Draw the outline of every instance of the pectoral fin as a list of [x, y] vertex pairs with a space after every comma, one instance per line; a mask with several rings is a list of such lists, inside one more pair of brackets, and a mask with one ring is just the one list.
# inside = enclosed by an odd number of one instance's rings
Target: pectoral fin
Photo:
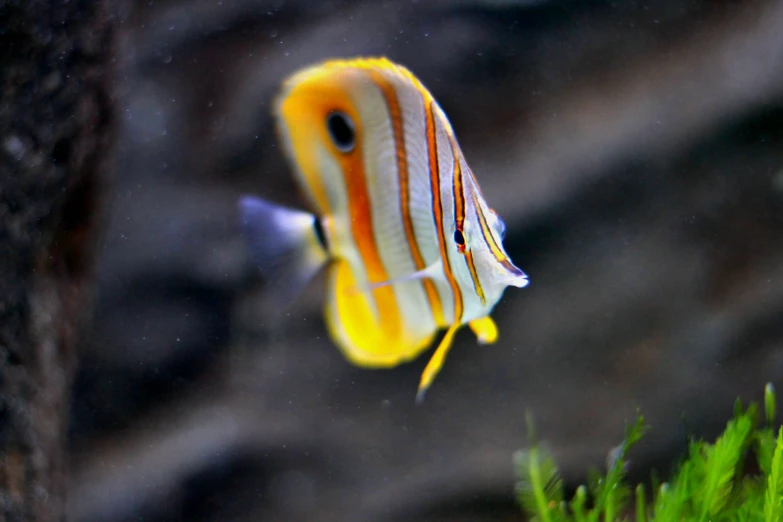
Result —
[[443, 278], [442, 261], [439, 260], [428, 267], [416, 272], [406, 275], [380, 282], [372, 283], [354, 287], [349, 291], [354, 292], [369, 292], [375, 289], [404, 282], [429, 278], [434, 279]]

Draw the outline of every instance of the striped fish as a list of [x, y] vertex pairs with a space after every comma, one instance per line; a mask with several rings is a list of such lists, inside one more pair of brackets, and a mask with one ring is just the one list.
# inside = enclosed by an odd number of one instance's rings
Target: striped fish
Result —
[[440, 329], [447, 330], [421, 377], [416, 399], [421, 400], [442, 366], [458, 328], [467, 323], [481, 343], [493, 343], [498, 331], [489, 314], [507, 286], [523, 287], [529, 284], [526, 275], [511, 262], [502, 245], [506, 225], [488, 206], [461, 151], [449, 121], [428, 90], [407, 69], [384, 58], [329, 61], [303, 70], [288, 78], [275, 101], [275, 113], [280, 140], [315, 214], [282, 207], [248, 195], [239, 201], [244, 233], [261, 272], [292, 297], [325, 265], [329, 267], [325, 317], [330, 336], [351, 363], [365, 367], [391, 367], [412, 360], [429, 347]]

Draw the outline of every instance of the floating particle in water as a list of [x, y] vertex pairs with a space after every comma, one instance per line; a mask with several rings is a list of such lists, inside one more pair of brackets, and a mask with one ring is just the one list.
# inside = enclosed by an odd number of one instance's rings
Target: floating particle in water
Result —
[[6, 153], [12, 158], [17, 161], [21, 160], [26, 152], [26, 148], [23, 142], [18, 136], [14, 135], [10, 135], [5, 139], [3, 143], [3, 147]]

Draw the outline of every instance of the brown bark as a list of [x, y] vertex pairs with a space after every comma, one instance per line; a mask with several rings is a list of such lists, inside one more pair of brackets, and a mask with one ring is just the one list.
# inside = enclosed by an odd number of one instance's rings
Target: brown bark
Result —
[[0, 521], [62, 520], [66, 482], [64, 450], [70, 384], [73, 373], [78, 332], [87, 314], [107, 161], [111, 151], [113, 122], [111, 91], [114, 22], [107, 2], [87, 1], [21, 0], [0, 2]]

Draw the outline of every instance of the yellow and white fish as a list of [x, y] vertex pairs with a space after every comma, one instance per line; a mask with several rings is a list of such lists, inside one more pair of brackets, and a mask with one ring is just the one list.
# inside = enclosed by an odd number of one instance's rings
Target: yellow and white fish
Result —
[[430, 346], [439, 329], [448, 329], [422, 375], [417, 396], [420, 401], [442, 366], [457, 329], [467, 323], [482, 343], [493, 343], [498, 331], [489, 314], [507, 286], [525, 287], [528, 277], [511, 262], [502, 245], [506, 225], [488, 206], [462, 154], [449, 121], [428, 90], [407, 69], [384, 58], [327, 61], [294, 74], [285, 83], [274, 104], [279, 137], [316, 214], [290, 209], [246, 195], [240, 202], [243, 230], [258, 266], [268, 279], [282, 281], [289, 292], [299, 292], [323, 265], [328, 265], [328, 288], [325, 311], [329, 334], [350, 362], [365, 367], [391, 367], [413, 359]]

